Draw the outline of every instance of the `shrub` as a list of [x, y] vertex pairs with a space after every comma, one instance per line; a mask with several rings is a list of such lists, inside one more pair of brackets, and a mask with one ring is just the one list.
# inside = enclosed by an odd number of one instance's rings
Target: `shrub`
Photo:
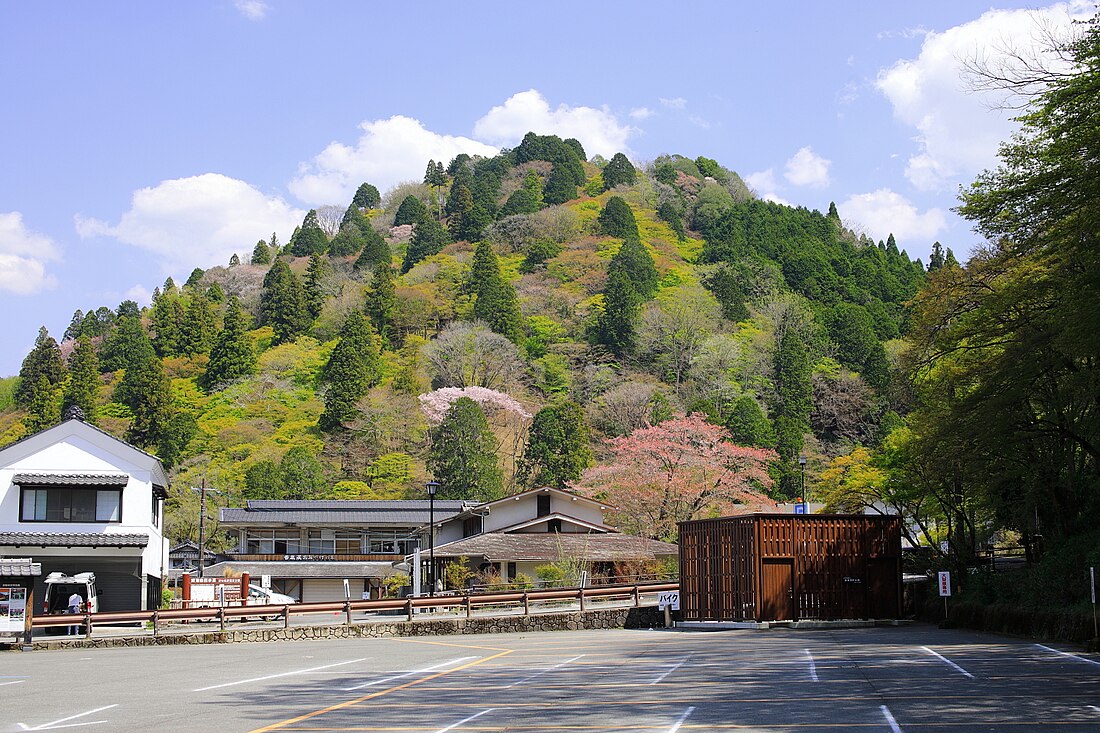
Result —
[[409, 586], [410, 582], [408, 574], [398, 573], [393, 575], [389, 576], [384, 579], [382, 584], [384, 596], [388, 598], [397, 598], [402, 588]]

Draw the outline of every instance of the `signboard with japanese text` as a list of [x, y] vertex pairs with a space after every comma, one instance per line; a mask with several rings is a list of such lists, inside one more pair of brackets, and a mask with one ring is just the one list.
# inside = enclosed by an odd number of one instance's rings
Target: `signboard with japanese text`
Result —
[[938, 579], [939, 595], [942, 597], [950, 597], [952, 594], [951, 590], [950, 571], [940, 571], [938, 574]]

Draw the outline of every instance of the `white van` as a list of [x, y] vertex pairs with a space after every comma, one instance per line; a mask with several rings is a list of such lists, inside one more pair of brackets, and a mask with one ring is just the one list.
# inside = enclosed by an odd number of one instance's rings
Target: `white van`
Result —
[[[250, 584], [248, 594], [248, 605], [289, 605], [297, 603], [295, 599], [287, 595], [275, 592], [269, 589]], [[263, 616], [263, 620], [270, 621], [278, 617], [276, 616]]]
[[[68, 600], [74, 592], [81, 596], [81, 612], [95, 613], [99, 611], [99, 599], [96, 587], [94, 572], [82, 572], [70, 577], [60, 572], [51, 572], [44, 580], [45, 590], [43, 604], [43, 611], [45, 615], [65, 614], [69, 613]], [[48, 633], [64, 633], [65, 627], [48, 627]]]

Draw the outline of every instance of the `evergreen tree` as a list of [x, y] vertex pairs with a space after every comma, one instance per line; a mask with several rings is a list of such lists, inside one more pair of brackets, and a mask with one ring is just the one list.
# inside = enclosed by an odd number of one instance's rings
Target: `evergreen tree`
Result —
[[266, 242], [261, 239], [257, 243], [254, 249], [250, 260], [250, 264], [255, 265], [269, 265], [271, 262], [271, 251]]
[[114, 332], [105, 340], [100, 356], [100, 369], [105, 372], [111, 372], [123, 369], [131, 362], [151, 356], [155, 353], [151, 344], [143, 329], [138, 315], [130, 315], [119, 316]]
[[69, 359], [68, 370], [69, 378], [64, 394], [61, 407], [61, 414], [64, 415], [68, 408], [74, 406], [81, 409], [86, 423], [95, 424], [98, 392], [100, 383], [98, 361], [94, 347], [89, 337], [83, 336], [77, 340], [75, 348]]
[[274, 331], [273, 345], [291, 341], [306, 330], [309, 324], [309, 314], [305, 307], [302, 289], [298, 280], [285, 261], [278, 258], [269, 270], [264, 279], [260, 303], [263, 325], [270, 325]]
[[164, 372], [160, 359], [151, 353], [126, 364], [123, 377], [115, 389], [111, 399], [128, 407], [134, 416], [126, 434], [126, 440], [141, 448], [156, 446], [165, 435], [173, 414], [169, 381]]
[[543, 200], [548, 205], [559, 205], [576, 198], [578, 184], [570, 170], [562, 166], [555, 165], [547, 179], [543, 192]]
[[225, 294], [221, 287], [215, 282], [210, 285], [206, 292], [206, 299], [211, 303], [222, 303], [225, 299]]
[[399, 344], [398, 334], [394, 324], [394, 319], [396, 308], [395, 283], [392, 266], [387, 261], [378, 264], [375, 268], [369, 291], [366, 297], [365, 310], [375, 331], [380, 335], [385, 348], [393, 348]]
[[244, 475], [244, 489], [242, 495], [245, 500], [280, 500], [286, 498], [286, 490], [283, 484], [278, 464], [272, 461], [262, 460], [254, 463], [247, 468]]
[[364, 236], [364, 242], [358, 258], [354, 262], [353, 269], [372, 269], [378, 265], [383, 263], [389, 266], [392, 258], [392, 253], [383, 236], [370, 226]]
[[402, 201], [395, 214], [394, 222], [394, 226], [400, 226], [408, 224], [415, 224], [420, 220], [427, 217], [427, 208], [416, 196], [408, 195]]
[[702, 283], [717, 299], [722, 309], [723, 315], [726, 319], [736, 322], [744, 321], [749, 315], [747, 297], [733, 268], [727, 265], [723, 264], [702, 278]]
[[210, 353], [210, 357], [204, 372], [198, 380], [199, 386], [209, 393], [229, 382], [256, 373], [256, 356], [254, 346], [247, 332], [247, 316], [240, 306], [238, 299], [234, 296], [229, 299], [223, 321], [223, 326]]
[[176, 411], [171, 416], [161, 432], [156, 445], [157, 456], [166, 468], [170, 469], [177, 464], [183, 451], [198, 430], [197, 422], [193, 416], [183, 411]]
[[622, 152], [615, 154], [603, 169], [602, 174], [604, 185], [604, 190], [609, 190], [619, 185], [633, 185], [637, 179], [637, 172], [635, 168]]
[[667, 201], [660, 204], [656, 211], [658, 218], [666, 222], [676, 235], [679, 241], [683, 241], [687, 238], [683, 223], [682, 210], [671, 202]]
[[636, 339], [636, 321], [642, 300], [627, 274], [621, 268], [610, 272], [603, 296], [603, 308], [596, 318], [595, 333], [597, 342], [608, 346], [612, 351], [621, 354], [632, 348]]
[[325, 408], [318, 421], [319, 428], [326, 431], [336, 429], [356, 414], [356, 404], [379, 379], [380, 371], [380, 358], [372, 336], [370, 327], [360, 311], [354, 310], [347, 316], [338, 341], [322, 371], [321, 380], [327, 387], [324, 397]]
[[802, 338], [794, 328], [785, 328], [777, 350], [775, 365], [775, 379], [778, 402], [774, 422], [776, 434], [776, 450], [780, 457], [781, 487], [787, 496], [796, 496], [799, 491], [793, 461], [803, 447], [803, 435], [810, 430], [809, 417], [812, 407], [811, 362]]
[[447, 234], [443, 227], [425, 212], [421, 219], [417, 221], [414, 234], [407, 247], [401, 270], [402, 274], [406, 273], [418, 262], [425, 258], [438, 253], [449, 241]]
[[451, 195], [447, 203], [450, 218], [448, 222], [448, 229], [452, 237], [460, 238], [464, 218], [474, 208], [473, 195], [465, 184], [457, 184], [452, 190]]
[[185, 316], [181, 324], [178, 354], [190, 356], [207, 353], [212, 344], [216, 328], [216, 318], [211, 304], [204, 294], [195, 293], [191, 297]]
[[180, 333], [186, 314], [179, 296], [173, 288], [164, 291], [154, 290], [151, 307], [152, 312], [151, 317], [153, 332], [152, 342], [157, 355], [163, 357], [170, 357], [180, 354]]
[[616, 271], [621, 271], [627, 276], [642, 300], [647, 300], [656, 294], [658, 283], [658, 275], [653, 258], [638, 238], [634, 237], [625, 239], [622, 245], [610, 261], [608, 267], [609, 276]]
[[565, 400], [542, 407], [535, 415], [529, 433], [528, 441], [519, 469], [519, 476], [528, 486], [537, 487], [547, 486], [564, 489], [571, 483], [579, 479], [581, 474], [592, 462], [592, 456], [588, 444], [588, 432], [584, 417], [584, 409], [574, 402]]
[[19, 382], [13, 393], [13, 399], [16, 405], [28, 408], [34, 403], [41, 402], [41, 380], [44, 379], [48, 390], [52, 393], [59, 390], [65, 374], [64, 366], [59, 345], [49, 334], [45, 327], [41, 327], [33, 348], [23, 360], [19, 374]]
[[199, 284], [205, 272], [200, 268], [196, 267], [192, 271], [184, 285], [184, 288], [193, 288]]
[[441, 162], [437, 163], [433, 160], [429, 160], [426, 170], [423, 182], [435, 195], [437, 211], [436, 210], [437, 217], [442, 215], [441, 189], [446, 183], [445, 171]]
[[330, 484], [324, 473], [324, 469], [310, 450], [301, 446], [296, 446], [289, 449], [283, 456], [279, 464], [279, 480], [283, 487], [284, 498], [290, 500], [306, 500], [324, 498], [329, 492]]
[[481, 242], [476, 247], [473, 258], [469, 283], [469, 289], [476, 297], [472, 311], [474, 318], [483, 321], [494, 331], [517, 343], [522, 335], [522, 317], [514, 287], [502, 277], [496, 255], [491, 246], [486, 242]]
[[860, 374], [867, 383], [881, 392], [889, 386], [890, 377], [889, 368], [889, 362], [882, 344], [875, 341], [860, 369]]
[[956, 259], [951, 249], [947, 248], [943, 267], [950, 269], [960, 269], [960, 264]]
[[84, 316], [83, 312], [79, 308], [74, 313], [69, 324], [63, 334], [62, 341], [77, 340], [81, 335], [81, 329], [83, 324]]
[[[364, 237], [361, 229], [354, 222], [345, 222], [329, 244], [328, 253], [334, 257], [345, 257], [359, 252], [364, 245]], [[356, 210], [355, 215], [360, 216]]]
[[503, 479], [495, 451], [496, 442], [480, 405], [468, 397], [461, 397], [453, 403], [440, 424], [432, 432], [432, 443], [428, 458], [428, 468], [440, 486], [437, 497], [444, 499], [464, 499], [484, 502], [500, 498], [503, 493]]
[[837, 359], [842, 365], [859, 372], [874, 348], [880, 345], [877, 339], [871, 317], [864, 307], [850, 303], [839, 303], [830, 312], [827, 319], [829, 333], [837, 347]]
[[301, 226], [295, 232], [288, 244], [289, 251], [296, 256], [307, 256], [317, 253], [327, 252], [329, 243], [327, 238], [319, 223], [316, 210], [311, 209], [306, 215]]
[[611, 196], [597, 218], [601, 233], [610, 236], [622, 239], [640, 239], [636, 220], [632, 211], [627, 203], [620, 196]]
[[271, 236], [269, 245], [271, 250], [271, 255], [272, 261], [282, 253], [282, 248], [277, 237], [277, 235], [274, 231]]
[[310, 258], [303, 290], [303, 298], [306, 311], [311, 321], [316, 319], [320, 314], [324, 304], [324, 295], [323, 281], [329, 270], [327, 260], [320, 254], [314, 253]]
[[[135, 301], [131, 300], [125, 300], [118, 305], [117, 312], [117, 318], [120, 319], [125, 316], [136, 318], [140, 318], [141, 314], [141, 310]], [[171, 278], [169, 278], [167, 283], [171, 283]]]
[[47, 380], [46, 376], [40, 376], [33, 386], [30, 402], [27, 406], [27, 416], [23, 421], [24, 428], [29, 433], [35, 433], [58, 424], [60, 420], [60, 406], [57, 399], [58, 389]]
[[928, 270], [930, 273], [940, 269], [944, 266], [945, 261], [943, 248], [940, 242], [937, 241], [933, 243], [930, 255]]
[[533, 197], [530, 190], [521, 187], [511, 194], [502, 208], [499, 213], [500, 218], [520, 214], [528, 214], [535, 213], [540, 210], [541, 206], [540, 202]]
[[769, 421], [754, 398], [748, 395], [743, 395], [734, 402], [726, 419], [725, 426], [729, 433], [733, 442], [741, 445], [762, 447], [769, 448], [775, 444], [775, 434]]
[[232, 268], [240, 265], [240, 259], [238, 254], [235, 253], [231, 255], [228, 263], [230, 268]]
[[471, 158], [467, 153], [460, 153], [451, 160], [446, 169], [447, 175], [453, 178], [455, 178], [461, 170], [468, 168], [468, 164]]
[[373, 209], [378, 208], [381, 202], [381, 197], [377, 188], [369, 183], [365, 182], [358, 187], [351, 204], [358, 209]]
[[579, 160], [582, 161], [588, 160], [584, 149], [580, 141], [575, 138], [566, 138], [563, 142], [572, 149]]
[[835, 202], [830, 202], [828, 212], [826, 217], [836, 223], [840, 223], [840, 219], [838, 211]]

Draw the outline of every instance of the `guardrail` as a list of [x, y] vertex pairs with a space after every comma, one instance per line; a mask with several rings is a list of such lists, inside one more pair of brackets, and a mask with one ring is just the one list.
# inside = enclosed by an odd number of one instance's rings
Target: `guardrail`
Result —
[[222, 631], [228, 621], [259, 617], [268, 619], [281, 618], [285, 628], [290, 628], [290, 617], [315, 613], [344, 613], [347, 625], [352, 624], [352, 613], [360, 612], [401, 611], [411, 622], [418, 610], [462, 609], [468, 619], [478, 607], [522, 604], [524, 616], [531, 614], [531, 604], [549, 601], [578, 601], [581, 611], [586, 610], [586, 601], [596, 599], [629, 598], [635, 607], [641, 606], [643, 595], [679, 590], [676, 582], [657, 583], [472, 594], [424, 596], [394, 599], [300, 603], [291, 605], [250, 605], [140, 611], [108, 612], [36, 616], [31, 619], [32, 629], [83, 626], [85, 636], [89, 639], [95, 626], [121, 624], [151, 624], [154, 636], [158, 634], [162, 624], [171, 622], [184, 623], [192, 621], [217, 621]]

